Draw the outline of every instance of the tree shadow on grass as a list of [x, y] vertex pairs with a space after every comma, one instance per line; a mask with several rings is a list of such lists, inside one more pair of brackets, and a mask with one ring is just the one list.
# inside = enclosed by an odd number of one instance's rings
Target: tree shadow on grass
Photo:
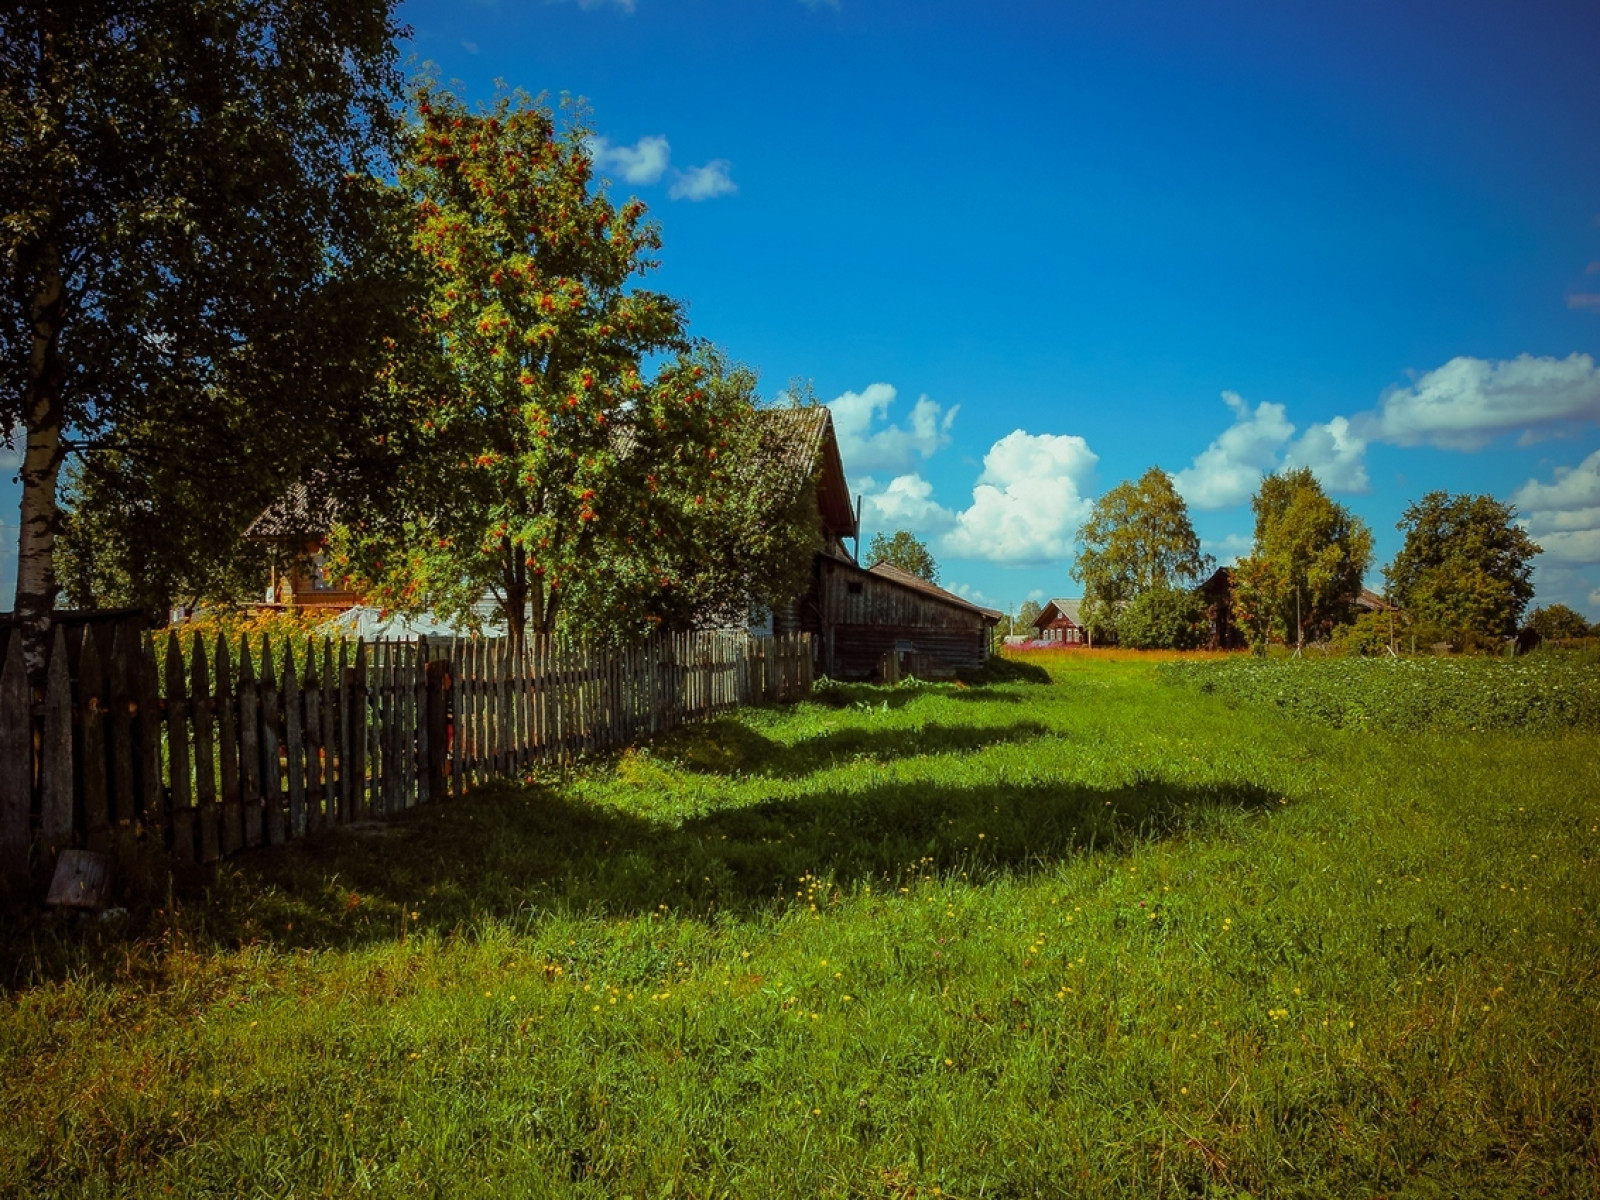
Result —
[[[276, 849], [251, 851], [196, 874], [179, 887], [177, 920], [190, 944], [226, 947], [263, 943], [282, 949], [346, 949], [393, 939], [400, 930], [446, 933], [480, 928], [485, 921], [531, 922], [550, 912], [636, 916], [666, 910], [698, 920], [770, 912], [794, 901], [796, 881], [805, 875], [846, 891], [864, 883], [891, 889], [910, 876], [956, 874], [976, 883], [1003, 873], [1031, 873], [1087, 853], [1124, 853], [1133, 845], [1202, 824], [1221, 810], [1257, 810], [1276, 805], [1279, 796], [1250, 784], [1198, 787], [1152, 780], [1115, 788], [1039, 784], [966, 787], [894, 782], [720, 810], [676, 825], [650, 820], [615, 807], [578, 801], [556, 787], [497, 785], [469, 797], [411, 810], [372, 833], [339, 828]], [[13, 927], [0, 941], [0, 984], [19, 985], [73, 973], [110, 974], [126, 969], [128, 943], [170, 937], [174, 916], [153, 903], [136, 910], [123, 928]]]
[[850, 727], [787, 744], [774, 741], [741, 720], [725, 717], [708, 723], [685, 728], [656, 741], [650, 751], [694, 772], [795, 778], [834, 766], [865, 760], [880, 761], [950, 753], [969, 754], [994, 745], [1019, 743], [1053, 734], [1045, 725], [1031, 720], [996, 726], [947, 725], [935, 722], [916, 727], [881, 729]]
[[895, 783], [719, 811], [676, 826], [654, 822], [608, 807], [575, 802], [554, 789], [501, 787], [470, 799], [407, 813], [383, 838], [337, 833], [239, 860], [222, 904], [206, 915], [209, 935], [225, 945], [260, 937], [294, 947], [342, 947], [388, 937], [416, 911], [412, 928], [451, 932], [491, 919], [525, 921], [550, 911], [635, 916], [663, 910], [696, 918], [746, 915], [792, 902], [798, 878], [809, 876], [845, 891], [864, 883], [892, 888], [907, 877], [962, 872], [973, 882], [1004, 873], [1030, 873], [1086, 853], [1123, 853], [1137, 842], [1169, 836], [1222, 810], [1257, 810], [1277, 805], [1278, 796], [1250, 784], [1200, 788], [1154, 781], [1111, 789], [1036, 784], [971, 788]]

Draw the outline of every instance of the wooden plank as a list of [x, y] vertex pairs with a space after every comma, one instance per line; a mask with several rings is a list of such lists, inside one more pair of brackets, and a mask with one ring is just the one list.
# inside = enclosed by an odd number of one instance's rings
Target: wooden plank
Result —
[[[65, 635], [59, 623], [54, 629], [52, 650], [46, 676], [38, 777], [40, 796], [40, 838], [46, 855], [54, 856], [71, 846], [73, 838], [74, 792], [71, 683]], [[27, 762], [26, 756], [14, 750], [4, 734], [0, 734], [0, 762]], [[0, 728], [9, 728], [9, 723], [0, 718]], [[0, 694], [5, 690], [0, 682]]]
[[171, 853], [178, 862], [193, 862], [195, 858], [195, 817], [192, 801], [187, 689], [183, 662], [176, 633], [168, 633], [164, 655], [168, 772], [171, 819]]
[[21, 632], [14, 629], [9, 636], [3, 664], [0, 668], [0, 888], [17, 896], [26, 895], [31, 887], [29, 860], [34, 757], [31, 693], [26, 674]]
[[324, 812], [322, 803], [324, 743], [322, 705], [322, 679], [314, 640], [308, 638], [305, 650], [302, 698], [304, 713], [303, 735], [305, 746], [305, 792], [306, 828], [308, 833], [318, 832], [324, 826]]
[[423, 724], [426, 731], [428, 754], [424, 797], [430, 802], [443, 801], [448, 784], [447, 723], [448, 659], [437, 659], [425, 663], [425, 720]]
[[282, 697], [277, 683], [273, 651], [269, 635], [263, 635], [261, 646], [261, 667], [258, 683], [261, 713], [260, 727], [263, 805], [266, 839], [269, 845], [282, 845], [289, 835], [281, 762], [282, 730], [281, 719]]
[[110, 767], [108, 784], [111, 819], [117, 830], [118, 853], [126, 859], [134, 849], [138, 813], [136, 798], [137, 781], [135, 764], [133, 723], [137, 707], [138, 679], [137, 634], [127, 623], [119, 622], [113, 630], [107, 684], [110, 749]]
[[367, 806], [368, 795], [366, 782], [368, 772], [369, 720], [367, 690], [367, 650], [364, 640], [358, 640], [348, 680], [349, 701], [346, 710], [346, 737], [349, 749], [349, 777], [346, 789], [347, 817], [351, 820], [358, 820], [370, 813]]
[[350, 723], [352, 718], [351, 705], [351, 674], [348, 662], [348, 645], [341, 637], [335, 667], [338, 684], [337, 715], [337, 739], [338, 757], [334, 804], [341, 822], [353, 819], [352, 798], [352, 749]]
[[220, 851], [225, 855], [237, 851], [244, 843], [240, 794], [238, 731], [238, 707], [233, 685], [230, 657], [226, 638], [218, 636], [214, 653], [215, 671], [214, 675], [215, 717], [220, 785]]
[[284, 729], [284, 747], [287, 763], [288, 795], [288, 837], [302, 837], [306, 832], [303, 710], [299, 672], [295, 656], [294, 640], [286, 638], [282, 690]]
[[448, 703], [450, 724], [450, 795], [458, 797], [464, 793], [464, 760], [462, 747], [461, 700], [461, 661], [462, 645], [460, 639], [452, 638], [451, 643], [446, 699]]
[[214, 706], [205, 647], [197, 632], [192, 639], [191, 666], [190, 711], [194, 735], [194, 759], [199, 840], [199, 857], [201, 862], [215, 862], [221, 855], [220, 815], [217, 807], [213, 725]]
[[138, 709], [136, 725], [136, 752], [138, 763], [141, 812], [147, 836], [157, 845], [166, 846], [170, 827], [170, 804], [163, 780], [164, 709], [160, 694], [160, 672], [154, 635], [146, 634], [139, 639], [138, 669]]
[[111, 856], [67, 847], [63, 851], [54, 871], [45, 901], [47, 905], [86, 911], [102, 911], [109, 903], [112, 868]]
[[105, 689], [97, 640], [85, 629], [79, 665], [79, 698], [78, 707], [81, 785], [87, 848], [100, 853], [111, 851], [111, 815], [108, 802], [105, 733]]
[[244, 843], [249, 846], [259, 846], [264, 841], [264, 817], [265, 795], [261, 739], [260, 691], [253, 664], [253, 657], [247, 637], [241, 633], [239, 648], [239, 678], [237, 686], [237, 699], [241, 770], [240, 775]]
[[423, 802], [428, 748], [427, 743], [426, 702], [424, 664], [425, 658], [423, 644], [419, 642], [413, 646], [407, 647], [405, 659], [405, 705], [406, 717], [403, 729], [403, 748], [406, 773], [405, 806], [410, 807]]
[[321, 698], [322, 773], [322, 809], [325, 822], [330, 824], [338, 822], [340, 810], [337, 779], [338, 753], [340, 745], [339, 723], [342, 710], [339, 700], [341, 672], [336, 672], [331, 639], [325, 637], [322, 641]]

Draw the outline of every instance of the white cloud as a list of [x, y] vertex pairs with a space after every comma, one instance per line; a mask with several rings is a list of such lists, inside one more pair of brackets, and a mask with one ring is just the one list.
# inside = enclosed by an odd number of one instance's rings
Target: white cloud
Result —
[[1575, 467], [1556, 467], [1553, 482], [1543, 483], [1531, 478], [1513, 496], [1513, 503], [1523, 512], [1523, 521], [1529, 533], [1544, 551], [1544, 561], [1571, 564], [1600, 563], [1600, 450], [1596, 450]]
[[697, 202], [723, 195], [737, 192], [737, 186], [731, 179], [729, 172], [733, 163], [724, 159], [716, 159], [704, 165], [674, 172], [674, 180], [669, 190], [669, 196], [673, 199], [685, 199]]
[[854, 470], [904, 472], [918, 461], [927, 459], [950, 442], [950, 430], [960, 405], [947, 410], [924, 394], [913, 406], [908, 427], [890, 423], [879, 429], [872, 429], [878, 421], [887, 421], [889, 409], [897, 397], [897, 389], [886, 383], [873, 383], [859, 393], [848, 391], [829, 402], [842, 457], [849, 472]]
[[1370, 487], [1364, 460], [1367, 441], [1356, 434], [1348, 418], [1336, 416], [1328, 422], [1313, 424], [1285, 450], [1283, 466], [1287, 468], [1309, 467], [1326, 489], [1336, 492], [1366, 492]]
[[943, 549], [952, 556], [1018, 564], [1056, 562], [1070, 555], [1074, 534], [1092, 506], [1084, 494], [1098, 459], [1082, 437], [1071, 435], [1031, 435], [1019, 429], [994, 443], [984, 458], [984, 468], [973, 491], [973, 504], [956, 515], [955, 526], [945, 537]]
[[480, 50], [478, 43], [471, 41], [464, 40], [460, 42], [461, 47], [468, 53], [472, 55], [478, 55]]
[[1460, 356], [1417, 378], [1411, 386], [1391, 388], [1381, 399], [1377, 411], [1356, 418], [1356, 431], [1368, 440], [1381, 440], [1404, 446], [1428, 444], [1443, 448], [1468, 451], [1480, 449], [1502, 433], [1520, 432], [1527, 442], [1576, 422], [1600, 420], [1600, 374], [1591, 355], [1575, 353], [1564, 359], [1521, 355], [1514, 359], [1494, 361]]
[[1258, 487], [1261, 476], [1277, 468], [1279, 452], [1296, 430], [1287, 419], [1283, 405], [1263, 402], [1252, 410], [1248, 402], [1234, 391], [1224, 391], [1221, 396], [1234, 414], [1234, 424], [1222, 433], [1187, 468], [1174, 475], [1174, 483], [1187, 502], [1201, 509], [1223, 508], [1246, 502]]
[[1026, 599], [1032, 600], [1039, 603], [1043, 603], [1045, 601], [1047, 594], [1043, 589], [1037, 588], [1033, 588], [1027, 594]]
[[622, 145], [614, 146], [604, 137], [593, 137], [588, 144], [595, 167], [600, 171], [617, 174], [627, 183], [637, 185], [655, 184], [666, 171], [670, 161], [670, 144], [664, 135], [648, 135], [642, 137], [632, 146]]
[[917, 474], [897, 476], [881, 491], [877, 491], [873, 479], [864, 478], [861, 482], [863, 524], [885, 531], [904, 529], [914, 532], [931, 529], [940, 530], [948, 528], [954, 518], [952, 513], [932, 499], [933, 485]]
[[1597, 588], [1589, 593], [1588, 600], [1591, 612], [1595, 609], [1600, 608], [1600, 588]]

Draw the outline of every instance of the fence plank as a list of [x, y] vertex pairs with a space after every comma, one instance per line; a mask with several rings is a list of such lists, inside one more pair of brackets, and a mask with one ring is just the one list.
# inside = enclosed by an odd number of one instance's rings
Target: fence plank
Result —
[[353, 820], [352, 781], [353, 763], [351, 691], [352, 676], [348, 661], [347, 643], [341, 639], [337, 659], [337, 676], [339, 683], [337, 714], [339, 751], [336, 802], [340, 820], [346, 822]]
[[22, 633], [14, 628], [8, 640], [3, 664], [0, 668], [0, 882], [6, 889], [24, 895], [29, 885], [30, 817], [34, 759], [31, 694], [23, 658]]
[[187, 691], [182, 658], [176, 633], [168, 633], [164, 658], [169, 791], [172, 818], [171, 829], [171, 848], [173, 856], [180, 862], [193, 862], [195, 857], [194, 834], [194, 812], [192, 803]]
[[342, 709], [338, 701], [342, 672], [336, 674], [331, 639], [322, 638], [321, 699], [322, 775], [322, 805], [324, 821], [329, 824], [336, 823], [339, 818], [338, 788], [337, 784], [338, 752], [340, 745], [339, 720]]
[[199, 841], [199, 857], [201, 862], [214, 862], [221, 856], [221, 842], [216, 798], [215, 765], [213, 746], [213, 706], [206, 652], [201, 637], [197, 632], [192, 639], [191, 668], [191, 717], [194, 735], [194, 760]]
[[261, 695], [253, 664], [253, 656], [246, 635], [241, 633], [239, 647], [239, 678], [237, 687], [241, 772], [241, 802], [245, 845], [259, 846], [264, 838], [265, 793], [261, 739]]
[[108, 804], [105, 736], [105, 690], [97, 641], [87, 627], [83, 633], [79, 665], [79, 720], [80, 772], [84, 810], [87, 848], [103, 854], [111, 849], [111, 818]]
[[282, 845], [288, 836], [281, 756], [282, 739], [281, 722], [282, 697], [277, 683], [273, 651], [269, 635], [264, 634], [261, 643], [261, 665], [258, 683], [261, 710], [260, 733], [262, 757], [262, 784], [267, 842], [271, 845]]
[[[64, 630], [58, 624], [54, 631], [51, 656], [47, 670], [39, 767], [39, 781], [41, 816], [41, 839], [46, 853], [52, 857], [73, 844], [74, 822], [72, 710], [70, 671]], [[0, 756], [9, 761], [27, 762], [27, 756], [6, 747], [4, 734], [0, 732]], [[7, 722], [0, 717], [0, 729], [7, 728]]]
[[238, 728], [238, 707], [233, 687], [230, 658], [226, 638], [219, 636], [216, 640], [214, 659], [215, 726], [217, 739], [221, 810], [220, 817], [220, 844], [223, 855], [236, 852], [244, 843], [240, 799]]
[[288, 638], [285, 643], [282, 691], [283, 695], [284, 745], [287, 769], [289, 814], [288, 837], [303, 837], [307, 827], [305, 805], [305, 785], [303, 711], [299, 672], [295, 656], [294, 639]]
[[305, 745], [305, 800], [307, 833], [316, 833], [324, 827], [324, 816], [322, 803], [324, 742], [322, 707], [322, 681], [314, 639], [308, 638], [305, 649], [302, 697], [304, 711], [303, 734]]
[[369, 731], [367, 705], [367, 653], [365, 641], [361, 640], [357, 644], [354, 661], [349, 678], [349, 699], [346, 711], [350, 760], [350, 779], [347, 794], [349, 820], [358, 820], [367, 815], [367, 787]]
[[131, 854], [135, 844], [137, 812], [133, 721], [137, 710], [138, 668], [136, 634], [127, 622], [119, 622], [113, 629], [107, 685], [109, 707], [108, 720], [111, 753], [108, 786], [112, 820], [117, 831], [115, 835], [119, 854], [125, 857]]

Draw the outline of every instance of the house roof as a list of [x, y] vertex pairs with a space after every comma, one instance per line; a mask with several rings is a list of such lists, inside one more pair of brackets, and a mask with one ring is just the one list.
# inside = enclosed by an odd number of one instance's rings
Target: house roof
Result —
[[955, 605], [983, 615], [987, 621], [997, 622], [1004, 614], [999, 611], [979, 606], [916, 575], [884, 561], [879, 561], [867, 568], [869, 573], [935, 597]]
[[1037, 628], [1044, 629], [1057, 620], [1064, 618], [1074, 626], [1082, 627], [1081, 612], [1082, 598], [1052, 598], [1032, 624]]
[[1371, 589], [1362, 588], [1354, 602], [1357, 607], [1368, 611], [1379, 612], [1394, 611], [1398, 608], [1387, 601], [1380, 595]]
[[266, 541], [325, 534], [337, 520], [337, 511], [333, 499], [316, 485], [321, 481], [313, 481], [312, 485], [298, 481], [260, 514], [244, 532], [243, 537], [250, 540]]
[[761, 441], [763, 467], [787, 473], [797, 483], [816, 474], [819, 509], [827, 530], [840, 538], [855, 536], [857, 531], [854, 509], [843, 468], [830, 410], [823, 406], [775, 408], [759, 410], [766, 425]]

